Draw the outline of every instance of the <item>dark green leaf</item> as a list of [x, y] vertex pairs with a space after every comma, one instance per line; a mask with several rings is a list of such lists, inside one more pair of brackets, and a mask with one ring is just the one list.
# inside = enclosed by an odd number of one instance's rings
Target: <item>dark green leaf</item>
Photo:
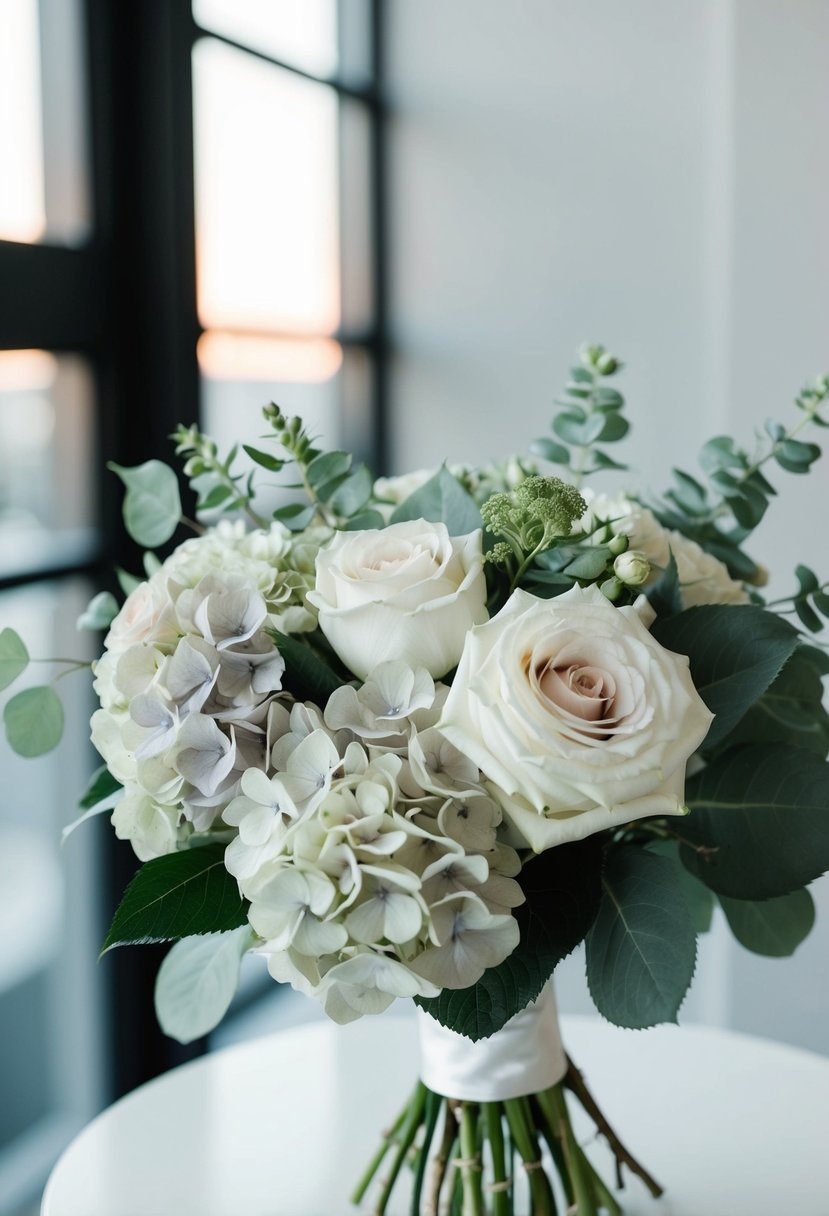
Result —
[[768, 506], [768, 501], [766, 497], [760, 490], [743, 481], [738, 494], [728, 497], [728, 504], [735, 518], [742, 528], [751, 531], [760, 523]]
[[795, 570], [795, 575], [798, 582], [800, 592], [803, 594], [809, 594], [817, 590], [820, 586], [818, 578], [814, 572], [803, 564], [798, 564]]
[[591, 580], [598, 578], [604, 571], [608, 564], [610, 556], [609, 551], [606, 546], [596, 546], [582, 550], [565, 568], [564, 573], [580, 579]]
[[283, 459], [280, 459], [260, 450], [248, 445], [243, 445], [243, 449], [251, 459], [260, 466], [272, 472], [280, 472], [284, 467], [287, 462]]
[[676, 616], [654, 622], [652, 635], [669, 650], [688, 656], [694, 685], [707, 705], [716, 715], [705, 742], [710, 748], [728, 735], [751, 706], [768, 688], [798, 645], [798, 632], [783, 619], [761, 608], [750, 605], [703, 605], [691, 608]]
[[53, 749], [59, 742], [63, 733], [64, 719], [63, 707], [57, 695], [50, 686], [39, 686], [19, 692], [7, 702], [4, 711], [4, 723], [9, 744], [18, 755], [28, 758], [39, 756]]
[[96, 806], [101, 802], [109, 798], [123, 787], [109, 772], [105, 764], [96, 770], [78, 804], [80, 808], [87, 810]]
[[396, 508], [391, 517], [391, 523], [422, 519], [432, 522], [444, 522], [451, 536], [460, 536], [482, 528], [480, 512], [473, 499], [446, 467], [442, 466], [438, 472]]
[[624, 397], [618, 390], [608, 387], [600, 387], [595, 390], [594, 396], [594, 400], [599, 407], [618, 409], [624, 407]]
[[382, 529], [385, 525], [385, 520], [383, 516], [379, 511], [373, 510], [367, 510], [352, 516], [345, 525], [344, 530], [349, 531], [354, 531], [374, 529]]
[[822, 591], [818, 591], [813, 594], [813, 603], [823, 616], [829, 619], [829, 594]]
[[704, 513], [708, 508], [707, 494], [705, 488], [694, 478], [681, 470], [674, 468], [673, 473], [677, 488], [671, 494], [681, 505], [685, 509], [692, 513]]
[[621, 470], [625, 470], [627, 466], [612, 459], [605, 453], [598, 449], [594, 449], [591, 453], [591, 458], [594, 464], [594, 471], [608, 469]]
[[800, 474], [808, 472], [810, 465], [822, 454], [819, 445], [792, 440], [785, 440], [775, 452], [775, 458], [781, 467], [790, 472]]
[[810, 632], [815, 633], [821, 632], [823, 628], [823, 622], [816, 612], [810, 606], [807, 601], [798, 599], [794, 603], [795, 611], [800, 621]]
[[246, 905], [239, 894], [237, 883], [224, 867], [224, 844], [212, 844], [159, 857], [144, 864], [130, 883], [112, 921], [102, 952], [121, 945], [164, 941], [234, 929], [246, 923]]
[[732, 932], [737, 940], [748, 950], [769, 957], [786, 957], [791, 955], [811, 931], [815, 920], [815, 908], [811, 895], [803, 888], [784, 896], [759, 902], [733, 899], [720, 895], [720, 901]]
[[286, 672], [282, 683], [299, 701], [310, 700], [324, 707], [331, 694], [344, 683], [326, 663], [308, 645], [278, 631], [273, 631], [274, 641], [286, 665]]
[[760, 900], [779, 897], [808, 884], [829, 868], [829, 764], [808, 751], [784, 745], [754, 745], [731, 750], [686, 782], [686, 801], [692, 813], [683, 824], [682, 836], [696, 848], [682, 845], [682, 862], [715, 892], [738, 899]]
[[214, 486], [198, 504], [198, 510], [211, 510], [225, 503], [232, 497], [234, 492], [232, 488], [223, 484], [219, 484]]
[[824, 759], [829, 751], [829, 715], [823, 705], [824, 690], [820, 670], [814, 665], [812, 648], [800, 646], [766, 692], [747, 713], [726, 741], [726, 745], [737, 745], [746, 743], [788, 743], [793, 746], [806, 748]]
[[629, 422], [621, 415], [616, 413], [606, 415], [601, 430], [596, 438], [596, 442], [605, 443], [618, 441], [625, 437], [630, 428]]
[[603, 893], [598, 915], [587, 937], [587, 977], [590, 991], [599, 1012], [615, 1025], [637, 1029], [675, 1020], [693, 976], [696, 956], [696, 936], [684, 891], [676, 878], [675, 863], [638, 847], [624, 846], [611, 851], [602, 879]]
[[537, 439], [530, 444], [530, 452], [549, 462], [565, 465], [569, 465], [570, 455], [568, 448], [547, 437], [542, 437]]
[[712, 892], [680, 863], [679, 854], [679, 842], [675, 840], [658, 840], [646, 845], [647, 851], [670, 859], [674, 865], [673, 878], [684, 892], [696, 934], [706, 933], [710, 930], [713, 914], [715, 898]]
[[659, 578], [645, 593], [650, 603], [658, 617], [670, 617], [681, 613], [683, 609], [683, 604], [677, 566], [674, 554], [670, 551], [669, 563]]
[[519, 879], [527, 902], [515, 911], [521, 934], [519, 946], [502, 964], [487, 971], [478, 983], [465, 990], [445, 990], [435, 999], [417, 999], [417, 1003], [444, 1025], [474, 1040], [489, 1037], [538, 995], [557, 964], [581, 942], [596, 917], [600, 896], [601, 840], [595, 836], [583, 841], [558, 846], [533, 859], [523, 869]]
[[7, 688], [27, 668], [29, 661], [29, 655], [25, 644], [17, 633], [12, 628], [4, 628], [0, 634], [0, 690]]
[[131, 469], [110, 463], [106, 466], [120, 477], [127, 490], [123, 505], [123, 519], [129, 535], [139, 544], [147, 548], [154, 548], [165, 543], [173, 535], [181, 517], [181, 506], [178, 482], [175, 472], [168, 466], [157, 460], [152, 460]]
[[273, 518], [278, 521], [283, 523], [293, 531], [300, 531], [307, 527], [316, 513], [316, 508], [312, 505], [306, 505], [299, 503], [290, 503], [274, 511]]

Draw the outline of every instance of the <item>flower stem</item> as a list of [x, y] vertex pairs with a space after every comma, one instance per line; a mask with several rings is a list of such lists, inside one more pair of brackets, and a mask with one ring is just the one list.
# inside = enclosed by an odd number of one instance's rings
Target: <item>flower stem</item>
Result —
[[404, 1121], [409, 1110], [409, 1103], [406, 1104], [389, 1130], [384, 1133], [382, 1141], [374, 1156], [371, 1160], [366, 1170], [358, 1182], [351, 1196], [351, 1203], [355, 1205], [359, 1204], [397, 1135]]
[[540, 1103], [548, 1112], [558, 1130], [568, 1174], [572, 1184], [574, 1196], [573, 1216], [598, 1216], [592, 1185], [592, 1180], [584, 1168], [586, 1161], [573, 1133], [565, 1098], [560, 1085], [556, 1085], [538, 1097]]
[[487, 1136], [489, 1140], [493, 1165], [493, 1181], [488, 1188], [492, 1196], [492, 1216], [511, 1216], [512, 1207], [511, 1192], [512, 1181], [507, 1175], [501, 1110], [498, 1103], [490, 1102], [482, 1105]]
[[538, 1146], [531, 1120], [525, 1112], [529, 1110], [528, 1103], [525, 1111], [525, 1099], [509, 1099], [504, 1102], [504, 1109], [516, 1147], [523, 1161], [528, 1178], [532, 1199], [533, 1216], [556, 1216], [555, 1202], [549, 1181], [543, 1169]]
[[461, 1112], [460, 1146], [461, 1158], [457, 1166], [461, 1171], [463, 1183], [463, 1216], [484, 1216], [484, 1210], [481, 1172], [481, 1162], [478, 1150], [477, 1137], [477, 1120], [478, 1108], [474, 1103], [463, 1102]]
[[429, 1154], [439, 1114], [444, 1099], [430, 1090], [426, 1093], [425, 1108], [424, 1138], [420, 1148], [415, 1173], [411, 1205], [411, 1216], [420, 1216], [420, 1202]]
[[425, 1212], [425, 1216], [437, 1216], [440, 1204], [440, 1195], [446, 1176], [448, 1165], [457, 1136], [457, 1124], [454, 1113], [452, 1101], [446, 1100], [444, 1104], [444, 1124], [440, 1147], [438, 1153], [433, 1162], [433, 1170]]
[[422, 1082], [418, 1082], [409, 1106], [401, 1129], [397, 1147], [388, 1176], [385, 1181], [375, 1211], [375, 1216], [383, 1216], [396, 1180], [422, 1121], [427, 1091]]

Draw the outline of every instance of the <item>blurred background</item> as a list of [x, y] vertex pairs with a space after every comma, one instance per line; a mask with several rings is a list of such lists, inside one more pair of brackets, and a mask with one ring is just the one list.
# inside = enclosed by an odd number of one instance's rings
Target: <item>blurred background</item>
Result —
[[[132, 464], [162, 454], [175, 423], [197, 420], [222, 443], [258, 434], [258, 409], [270, 399], [386, 472], [520, 451], [548, 425], [553, 396], [580, 341], [601, 341], [623, 358], [633, 435], [620, 455], [634, 467], [626, 483], [663, 485], [712, 433], [733, 433], [747, 445], [765, 417], [783, 418], [802, 382], [829, 367], [829, 154], [829, 7], [824, 0], [516, 0], [17, 0], [0, 0], [0, 625], [19, 629], [38, 658], [93, 657], [97, 643], [73, 624], [112, 562], [137, 571], [138, 557], [121, 532], [118, 489], [103, 460]], [[87, 740], [91, 694], [82, 674], [62, 681], [70, 722], [60, 749], [35, 765], [0, 752], [0, 1214], [29, 1211], [59, 1150], [112, 1097], [194, 1053], [320, 1013], [250, 968], [228, 1021], [208, 1042], [183, 1050], [161, 1036], [151, 1010], [159, 950], [117, 951], [95, 964], [106, 923], [135, 863], [100, 820], [58, 843], [96, 759]], [[829, 1052], [829, 885], [815, 886], [819, 925], [792, 960], [768, 962], [740, 951], [717, 922], [706, 940], [684, 1016]], [[779, 595], [792, 589], [795, 561], [829, 572], [829, 463], [806, 479], [777, 475], [782, 501], [773, 506], [752, 545]], [[578, 955], [561, 968], [558, 996], [566, 1013], [590, 1010]]]

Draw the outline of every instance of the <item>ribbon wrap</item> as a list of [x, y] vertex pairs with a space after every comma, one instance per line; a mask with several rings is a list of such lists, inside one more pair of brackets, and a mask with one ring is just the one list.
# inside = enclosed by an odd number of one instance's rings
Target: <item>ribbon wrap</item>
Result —
[[567, 1063], [562, 1043], [552, 983], [548, 983], [536, 1001], [517, 1014], [491, 1037], [475, 1042], [443, 1026], [422, 1010], [417, 1011], [421, 1057], [421, 1079], [428, 1088], [448, 1098], [479, 1102], [501, 1101], [542, 1091], [558, 1083], [566, 1073]]

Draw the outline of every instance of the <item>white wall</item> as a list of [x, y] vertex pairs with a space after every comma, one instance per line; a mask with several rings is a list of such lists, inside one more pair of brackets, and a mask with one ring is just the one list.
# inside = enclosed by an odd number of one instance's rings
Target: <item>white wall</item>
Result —
[[[397, 355], [394, 371], [393, 459], [397, 470], [518, 450], [547, 427], [553, 397], [579, 341], [601, 340], [629, 363], [623, 381], [636, 431], [626, 453], [639, 482], [666, 485], [670, 464], [692, 467], [696, 450], [712, 433], [733, 432], [747, 442], [766, 416], [785, 419], [794, 390], [829, 365], [829, 159], [827, 155], [829, 4], [821, 0], [528, 0], [388, 0], [392, 96], [392, 306]], [[829, 1052], [829, 995], [816, 979], [829, 964], [829, 883], [816, 886], [822, 921], [795, 958], [783, 964], [748, 957], [718, 931], [707, 941], [686, 1016], [729, 1023]], [[829, 462], [808, 479], [774, 475], [785, 497], [765, 521], [752, 552], [771, 568], [780, 593], [790, 588], [792, 564], [801, 559], [829, 575], [829, 548], [824, 525], [829, 497]], [[577, 959], [561, 979], [571, 1009], [585, 1003]]]

